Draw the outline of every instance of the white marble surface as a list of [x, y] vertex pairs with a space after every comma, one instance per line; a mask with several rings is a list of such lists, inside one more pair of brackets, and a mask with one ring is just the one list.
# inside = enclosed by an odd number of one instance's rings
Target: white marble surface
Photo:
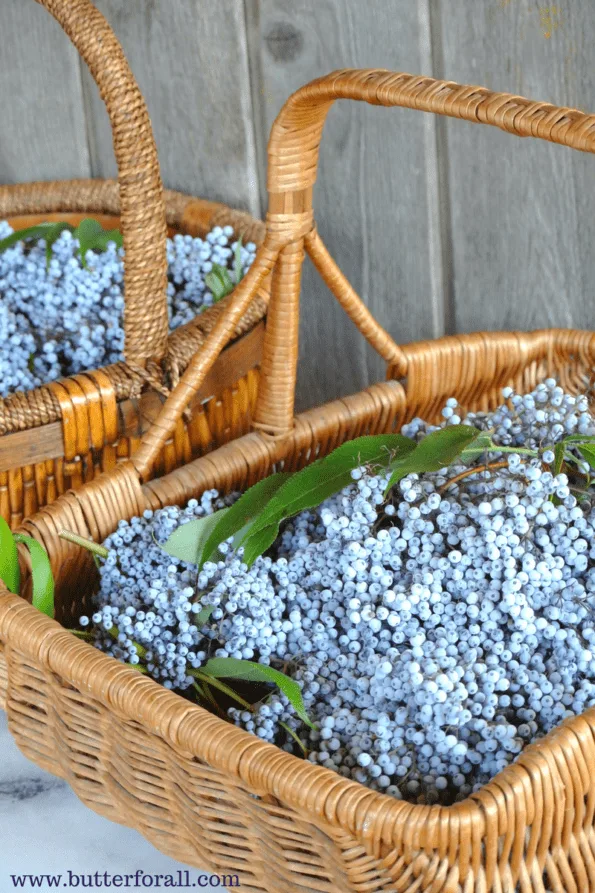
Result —
[[[150, 875], [172, 875], [178, 880], [177, 871], [189, 871], [191, 888], [204, 888], [205, 881], [198, 883], [200, 872], [169, 859], [154, 848], [137, 832], [106, 820], [85, 807], [66, 783], [40, 769], [21, 754], [8, 731], [5, 714], [0, 710], [0, 892], [7, 893], [15, 888], [10, 875], [62, 875], [59, 888], [68, 889], [68, 870], [79, 876], [107, 872], [111, 875], [132, 875], [139, 869]], [[41, 886], [32, 887], [28, 883], [22, 889], [50, 890], [56, 888], [44, 880]], [[136, 889], [153, 889], [148, 886], [140, 886]], [[79, 883], [79, 889], [88, 885]], [[206, 889], [215, 889], [209, 884]]]

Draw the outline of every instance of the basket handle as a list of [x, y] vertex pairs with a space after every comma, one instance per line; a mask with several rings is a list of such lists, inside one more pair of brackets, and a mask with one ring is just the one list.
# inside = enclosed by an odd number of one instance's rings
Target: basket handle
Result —
[[37, 0], [60, 24], [88, 66], [106, 106], [111, 125], [114, 151], [117, 163], [123, 240], [125, 251], [124, 274], [125, 300], [124, 322], [125, 338], [125, 359], [130, 366], [144, 367], [148, 359], [159, 361], [166, 355], [169, 326], [166, 296], [167, 280], [166, 240], [167, 236], [165, 204], [157, 154], [151, 124], [145, 103], [119, 43], [106, 19], [89, 0]]
[[190, 396], [197, 390], [225, 342], [223, 333], [229, 333], [252, 295], [249, 291], [260, 275], [274, 267], [264, 346], [261, 381], [253, 425], [273, 436], [287, 436], [293, 429], [299, 314], [300, 273], [305, 248], [327, 284], [370, 343], [391, 365], [394, 373], [404, 375], [408, 366], [405, 354], [371, 316], [332, 259], [314, 227], [312, 193], [317, 174], [320, 141], [327, 114], [336, 99], [355, 99], [375, 105], [407, 107], [494, 126], [519, 136], [532, 136], [595, 154], [595, 115], [473, 86], [379, 69], [343, 69], [318, 79], [296, 91], [287, 101], [274, 122], [268, 146], [268, 178], [269, 208], [266, 220], [266, 237], [247, 279], [236, 289], [227, 311], [203, 346], [200, 357], [195, 357], [162, 409], [153, 427], [148, 431], [133, 461], [141, 478], [145, 475], [170, 435]]

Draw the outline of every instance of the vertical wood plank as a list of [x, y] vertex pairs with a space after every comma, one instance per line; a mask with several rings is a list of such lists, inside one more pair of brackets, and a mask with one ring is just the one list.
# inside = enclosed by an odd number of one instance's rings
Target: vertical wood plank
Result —
[[2, 138], [0, 144], [0, 182], [7, 183], [89, 176], [90, 171], [78, 53], [58, 24], [48, 12], [32, 0], [2, 0], [0, 12], [0, 120], [2, 124]]
[[[259, 185], [257, 180], [243, 1], [206, 2], [195, 0], [97, 0], [96, 4], [109, 21], [121, 43], [147, 103], [154, 130], [164, 183], [169, 187], [228, 203], [260, 215]], [[114, 176], [115, 168], [108, 120], [97, 89], [85, 78], [92, 144], [92, 167], [95, 176]]]
[[[595, 288], [594, 226], [591, 199], [595, 161], [594, 157], [532, 139], [522, 140], [494, 129], [451, 120], [446, 123], [453, 254], [452, 280], [456, 330], [495, 329], [529, 329], [549, 326], [590, 327], [594, 320]], [[556, 7], [524, 0], [492, 0], [480, 4], [451, 0], [446, 4], [433, 0], [435, 11], [441, 18], [445, 78], [557, 103], [595, 111], [595, 74], [590, 62], [595, 34], [595, 21], [588, 6], [561, 1]]]
[[[437, 223], [438, 203], [435, 124], [433, 118], [411, 110], [377, 108], [341, 101], [332, 109], [324, 133], [318, 182], [315, 189], [315, 206], [318, 229], [334, 257], [379, 321], [401, 342], [441, 334], [444, 314], [440, 264], [440, 229]], [[431, 73], [431, 50], [426, 1], [413, 4], [405, 0], [394, 0], [372, 5], [353, 0], [266, 0], [260, 4], [247, 0], [251, 55], [257, 54], [263, 81], [259, 92], [267, 131], [285, 99], [299, 86], [324, 73], [343, 67], [382, 67], [406, 71]], [[385, 375], [382, 363], [373, 355], [307, 263], [303, 280], [303, 293], [298, 405], [302, 407], [355, 391]]]

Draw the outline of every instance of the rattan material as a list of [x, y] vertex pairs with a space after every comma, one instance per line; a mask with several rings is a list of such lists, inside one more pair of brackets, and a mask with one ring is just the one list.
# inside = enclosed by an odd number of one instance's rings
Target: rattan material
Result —
[[[80, 180], [0, 186], [0, 218], [7, 218], [17, 228], [47, 219], [66, 219], [76, 224], [85, 215], [99, 216], [103, 224], [121, 227], [125, 250], [124, 275], [125, 299], [125, 362], [0, 400], [0, 435], [29, 431], [31, 436], [23, 456], [35, 456], [35, 461], [15, 461], [21, 446], [0, 440], [0, 513], [12, 526], [68, 489], [77, 486], [130, 455], [155, 413], [145, 416], [138, 411], [136, 426], [131, 422], [132, 404], [148, 386], [165, 398], [226, 307], [226, 299], [168, 337], [166, 231], [203, 235], [213, 226], [230, 224], [244, 241], [262, 241], [264, 226], [244, 212], [235, 211], [222, 204], [163, 190], [152, 132], [146, 107], [119, 44], [105, 19], [88, 0], [38, 0], [60, 23], [90, 67], [110, 115], [119, 181]], [[257, 363], [253, 362], [227, 386], [213, 389], [210, 404], [196, 406], [193, 416], [187, 414], [163, 452], [155, 472], [162, 473], [247, 430], [256, 397]], [[264, 317], [269, 296], [264, 285], [236, 326], [232, 338], [239, 339]], [[61, 423], [63, 444], [58, 449], [46, 426]], [[128, 417], [123, 421], [120, 401], [128, 401]], [[124, 436], [123, 429], [134, 431], [135, 437]]]
[[[171, 856], [221, 874], [238, 872], [244, 887], [264, 893], [372, 893], [379, 891], [426, 893], [590, 893], [595, 887], [595, 709], [565, 722], [469, 799], [449, 807], [416, 805], [400, 802], [289, 755], [228, 724], [83, 643], [18, 597], [6, 593], [0, 600], [0, 687], [13, 735], [24, 753], [43, 767], [66, 778], [86, 804], [110, 818], [131, 825]], [[527, 333], [475, 333], [398, 347], [371, 319], [335, 268], [312, 228], [311, 193], [323, 117], [335, 95], [441, 112], [595, 151], [595, 117], [491, 92], [381, 71], [338, 72], [301, 90], [286, 104], [274, 127], [270, 147], [271, 206], [266, 239], [251, 270], [170, 397], [133, 460], [58, 500], [22, 525], [47, 547], [57, 579], [58, 619], [68, 627], [89, 607], [96, 571], [89, 554], [58, 538], [63, 526], [99, 541], [114, 529], [119, 519], [170, 503], [181, 503], [209, 488], [243, 488], [278, 467], [298, 468], [344, 441], [363, 434], [395, 430], [416, 414], [434, 421], [446, 396], [457, 395], [465, 411], [496, 407], [504, 384], [525, 391], [550, 374], [574, 393], [587, 387], [593, 366], [595, 343], [592, 333], [553, 329]], [[142, 483], [189, 397], [200, 384], [249, 301], [250, 293], [274, 266], [271, 310], [268, 318], [266, 379], [259, 393], [259, 429], [163, 477]], [[280, 343], [284, 332], [294, 338], [300, 263], [304, 245], [368, 339], [389, 359], [391, 380], [292, 418], [294, 341]], [[22, 553], [23, 573], [27, 582], [27, 554]]]

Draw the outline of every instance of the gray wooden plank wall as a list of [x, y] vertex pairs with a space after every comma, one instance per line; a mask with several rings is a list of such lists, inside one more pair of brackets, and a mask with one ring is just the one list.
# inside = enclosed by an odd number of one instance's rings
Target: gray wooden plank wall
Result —
[[[334, 106], [325, 129], [315, 201], [317, 224], [330, 250], [381, 323], [402, 343], [450, 332], [552, 325], [590, 327], [595, 276], [594, 228], [590, 197], [595, 161], [588, 156], [532, 140], [519, 140], [498, 131], [400, 109], [386, 110], [344, 102]], [[592, 64], [595, 26], [587, 0], [555, 6], [523, 0], [267, 0], [95, 0], [120, 39], [146, 99], [152, 119], [166, 185], [263, 214], [266, 207], [266, 135], [283, 102], [294, 89], [325, 72], [342, 67], [381, 67], [428, 74], [595, 110], [595, 68]], [[115, 172], [109, 124], [95, 85], [58, 25], [32, 0], [2, 0], [0, 12], [0, 182], [80, 176], [113, 176]], [[308, 266], [304, 274], [298, 403], [301, 407], [357, 390], [383, 375], [382, 363], [376, 359]]]

